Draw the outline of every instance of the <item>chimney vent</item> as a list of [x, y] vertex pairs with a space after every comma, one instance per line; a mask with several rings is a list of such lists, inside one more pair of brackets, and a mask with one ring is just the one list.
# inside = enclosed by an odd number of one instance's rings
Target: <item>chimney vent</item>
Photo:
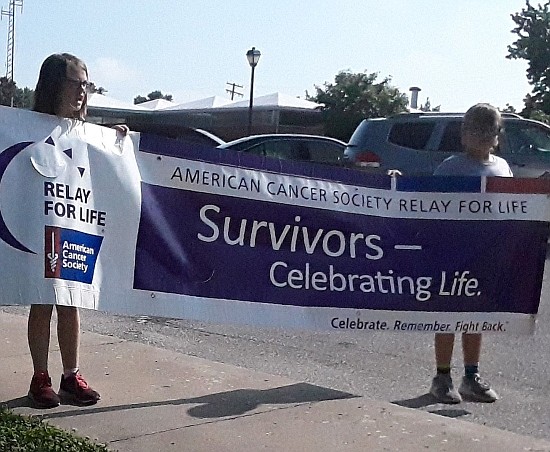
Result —
[[418, 93], [422, 90], [418, 87], [412, 87], [408, 89], [411, 91], [410, 104], [410, 108], [413, 109], [418, 109]]

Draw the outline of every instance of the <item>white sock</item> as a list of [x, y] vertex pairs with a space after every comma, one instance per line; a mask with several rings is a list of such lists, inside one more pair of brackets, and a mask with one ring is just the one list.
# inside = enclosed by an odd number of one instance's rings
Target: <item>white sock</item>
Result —
[[77, 366], [76, 368], [66, 369], [64, 371], [64, 377], [67, 378], [71, 376], [72, 375], [76, 374], [79, 370], [79, 369]]

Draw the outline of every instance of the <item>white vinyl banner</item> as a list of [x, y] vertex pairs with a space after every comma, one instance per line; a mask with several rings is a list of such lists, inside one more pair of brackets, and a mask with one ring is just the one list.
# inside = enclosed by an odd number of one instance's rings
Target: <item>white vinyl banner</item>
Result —
[[128, 314], [142, 314], [222, 322], [332, 330], [424, 332], [533, 332], [539, 304], [550, 216], [547, 182], [469, 178], [392, 179], [339, 168], [273, 160], [133, 133], [123, 137], [113, 129], [12, 108], [0, 107], [0, 272], [3, 282], [0, 304], [61, 304]]
[[[56, 303], [98, 309], [101, 291], [113, 285], [120, 295], [131, 286], [133, 254], [140, 212], [140, 178], [134, 151], [139, 136], [118, 137], [114, 130], [76, 121], [14, 109], [2, 108], [0, 112], [1, 144], [3, 151], [0, 155], [0, 206], [1, 270], [6, 282], [2, 295], [2, 304]], [[67, 277], [59, 277], [63, 272]]]

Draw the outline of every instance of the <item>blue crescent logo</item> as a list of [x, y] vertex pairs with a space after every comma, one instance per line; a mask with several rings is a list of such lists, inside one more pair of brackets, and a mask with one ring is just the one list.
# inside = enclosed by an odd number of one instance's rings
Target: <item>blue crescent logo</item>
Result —
[[[11, 162], [20, 152], [33, 143], [34, 142], [21, 142], [9, 147], [0, 154], [0, 183], [5, 172], [8, 166]], [[35, 254], [37, 254], [26, 247], [15, 238], [8, 228], [0, 210], [0, 239], [12, 247], [24, 252]]]

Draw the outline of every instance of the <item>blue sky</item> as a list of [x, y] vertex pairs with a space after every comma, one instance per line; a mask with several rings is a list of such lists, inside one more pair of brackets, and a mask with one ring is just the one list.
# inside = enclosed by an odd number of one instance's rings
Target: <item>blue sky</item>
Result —
[[[154, 89], [173, 96], [178, 103], [215, 95], [226, 97], [227, 81], [242, 85], [243, 99], [248, 99], [251, 72], [245, 54], [253, 45], [263, 53], [255, 72], [254, 96], [277, 92], [302, 97], [314, 93], [315, 86], [334, 81], [335, 75], [342, 70], [378, 72], [381, 77], [391, 76], [393, 85], [408, 94], [411, 86], [420, 86], [419, 104], [429, 98], [432, 106], [441, 104], [444, 111], [462, 111], [481, 100], [502, 108], [508, 103], [521, 110], [525, 94], [531, 91], [525, 76], [527, 62], [506, 59], [507, 47], [517, 37], [510, 32], [515, 25], [509, 16], [525, 7], [525, 0], [344, 0], [338, 1], [316, 0], [234, 0], [230, 1], [196, 0], [159, 0], [155, 1], [117, 0], [24, 0], [23, 10], [16, 13], [14, 77], [18, 87], [35, 86], [40, 65], [49, 54], [63, 51], [75, 54], [87, 63], [91, 80], [107, 89], [110, 96], [130, 103], [136, 95], [146, 95]], [[5, 73], [8, 20], [4, 17], [0, 24], [0, 71]], [[0, 5], [6, 10], [10, 0], [0, 0]]]

